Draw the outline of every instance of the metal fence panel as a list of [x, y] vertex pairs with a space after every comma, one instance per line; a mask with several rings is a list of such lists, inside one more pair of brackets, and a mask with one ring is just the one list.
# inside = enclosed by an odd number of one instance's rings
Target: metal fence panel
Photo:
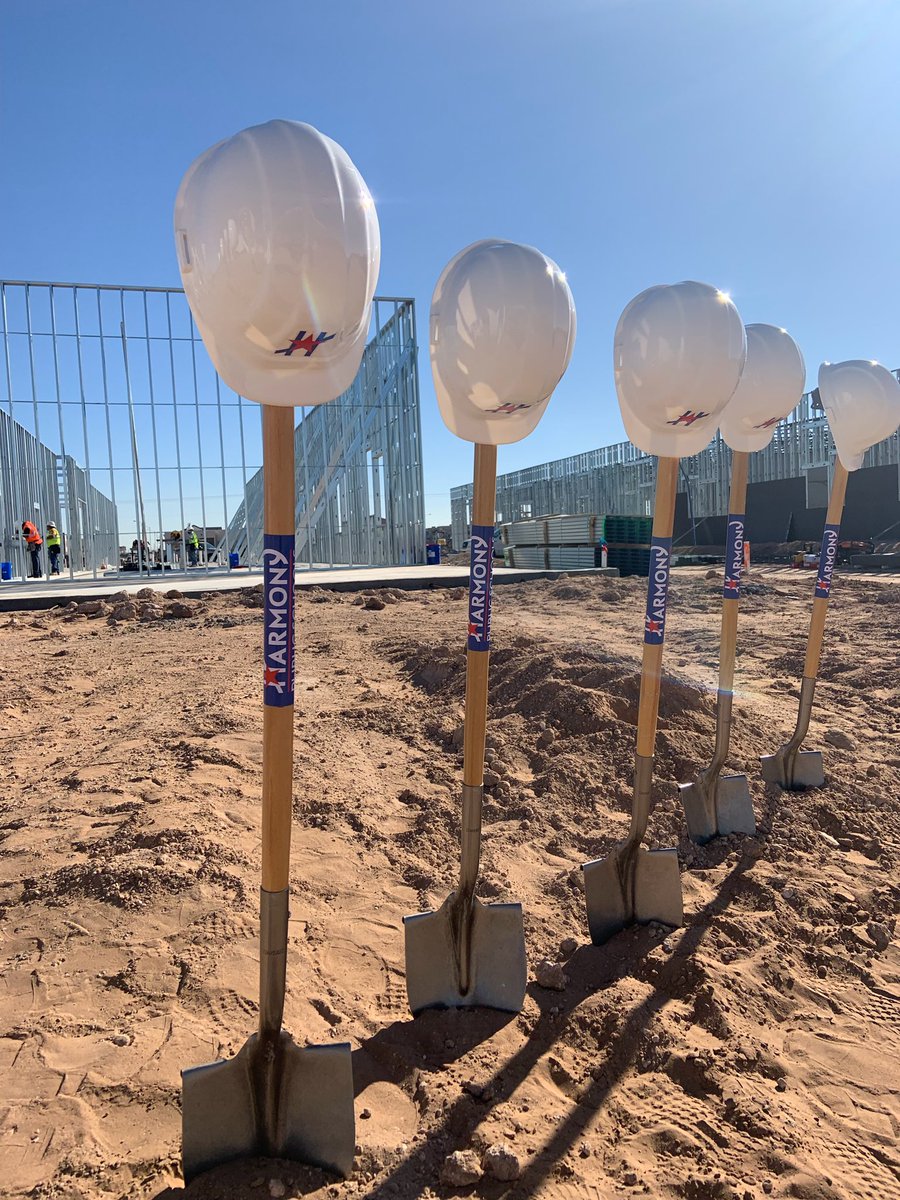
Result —
[[[64, 537], [68, 577], [230, 571], [235, 553], [241, 567], [258, 567], [261, 554], [261, 424], [259, 408], [228, 389], [215, 374], [181, 289], [7, 281], [0, 284], [3, 360], [0, 364], [0, 561], [10, 562], [17, 577], [27, 576], [21, 521], [56, 522]], [[307, 411], [297, 427], [297, 560], [309, 566], [424, 562], [424, 511], [414, 302], [409, 298], [375, 298], [372, 338], [353, 386], [331, 404]], [[196, 567], [187, 546], [193, 529], [199, 542]]]

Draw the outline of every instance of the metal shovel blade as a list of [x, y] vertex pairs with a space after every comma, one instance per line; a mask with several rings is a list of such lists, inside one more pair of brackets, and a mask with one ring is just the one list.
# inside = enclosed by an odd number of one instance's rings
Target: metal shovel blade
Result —
[[[300, 1048], [287, 1033], [281, 1032], [277, 1040], [269, 1043], [270, 1063], [262, 1064], [263, 1050], [258, 1033], [250, 1037], [235, 1057], [182, 1071], [183, 1172], [186, 1183], [201, 1173], [233, 1159], [260, 1156], [287, 1158], [313, 1164], [345, 1177], [351, 1172], [355, 1149], [354, 1096], [349, 1042]], [[275, 1102], [270, 1132], [264, 1115], [271, 1102]], [[273, 1080], [273, 1097], [265, 1096], [267, 1078]]]
[[699, 844], [703, 844], [715, 837], [732, 833], [755, 834], [756, 830], [755, 816], [746, 775], [720, 776], [716, 782], [714, 796], [710, 797], [707, 789], [700, 781], [679, 785], [680, 798], [683, 806], [690, 837]]
[[461, 988], [454, 930], [453, 911], [456, 896], [454, 892], [437, 911], [433, 910], [404, 917], [407, 994], [411, 1011], [415, 1014], [429, 1007], [487, 1007], [518, 1013], [523, 1005], [527, 980], [527, 965], [522, 908], [519, 903], [483, 904], [475, 898], [473, 905], [470, 945], [469, 986], [464, 994]]
[[756, 832], [756, 821], [747, 776], [742, 774], [722, 776], [717, 780], [716, 803], [718, 830], [720, 835], [738, 833], [753, 836]]
[[783, 748], [773, 755], [760, 757], [761, 773], [765, 782], [776, 784], [787, 790], [798, 790], [821, 787], [825, 785], [824, 762], [821, 751], [800, 751], [795, 754], [791, 763]]
[[585, 863], [583, 867], [586, 902], [591, 939], [594, 944], [602, 944], [630, 924], [656, 921], [676, 928], [683, 924], [683, 902], [677, 853], [674, 848], [656, 850], [632, 849], [629, 854], [624, 846], [619, 846], [604, 858]]

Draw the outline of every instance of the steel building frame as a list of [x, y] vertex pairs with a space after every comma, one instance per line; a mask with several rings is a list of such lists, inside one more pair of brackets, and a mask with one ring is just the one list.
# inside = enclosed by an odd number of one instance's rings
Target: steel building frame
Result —
[[[182, 532], [193, 528], [201, 544], [199, 572], [230, 571], [236, 553], [241, 567], [258, 568], [261, 554], [253, 508], [262, 456], [260, 410], [221, 383], [208, 357], [181, 289], [125, 286], [0, 281], [0, 310], [3, 363], [0, 367], [0, 560], [14, 562], [16, 575], [23, 575], [24, 553], [17, 536], [22, 520], [38, 511], [44, 524], [52, 515], [70, 548], [68, 574], [92, 576], [188, 570]], [[424, 504], [414, 301], [408, 298], [377, 297], [373, 309], [373, 340], [366, 349], [360, 374], [345, 394], [321, 409], [310, 410], [298, 426], [298, 560], [311, 566], [332, 563], [411, 563], [424, 561]], [[251, 512], [249, 539], [242, 518]]]
[[[497, 523], [549, 515], [587, 513], [649, 516], [652, 510], [656, 461], [626, 441], [614, 445], [497, 476]], [[804, 395], [800, 403], [776, 429], [770, 446], [750, 457], [749, 479], [751, 483], [806, 476], [809, 507], [824, 506], [833, 467], [833, 444], [816, 390]], [[703, 452], [681, 461], [679, 491], [686, 492], [692, 522], [727, 513], [731, 452], [718, 434]], [[460, 547], [468, 536], [471, 519], [472, 483], [450, 489], [453, 546]], [[863, 466], [898, 465], [898, 492], [900, 496], [900, 431], [868, 450]]]
[[[424, 562], [424, 501], [421, 455], [421, 433], [417, 385], [415, 318], [412, 300], [376, 300], [376, 335], [367, 347], [354, 384], [338, 402], [305, 410], [294, 434], [297, 469], [296, 506], [296, 559], [310, 565], [411, 564]], [[229, 544], [251, 562], [259, 562], [262, 549], [262, 475], [260, 471], [247, 483], [246, 496], [229, 526]], [[379, 308], [391, 303], [393, 309], [382, 325]]]

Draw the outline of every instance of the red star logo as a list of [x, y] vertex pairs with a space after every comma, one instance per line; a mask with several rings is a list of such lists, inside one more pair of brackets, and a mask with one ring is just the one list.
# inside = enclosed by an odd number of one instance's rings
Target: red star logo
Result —
[[652, 618], [648, 617], [645, 619], [646, 629], [647, 632], [655, 633], [660, 631], [662, 623]]
[[265, 686], [277, 685], [280, 681], [278, 677], [279, 672], [277, 668], [265, 666]]
[[736, 579], [726, 578], [725, 583], [726, 588], [733, 591], [737, 591], [740, 582]]
[[817, 580], [817, 587], [822, 590], [827, 591], [830, 589], [831, 584], [831, 580], [820, 579]]
[[477, 636], [479, 632], [478, 626], [474, 623], [470, 622], [468, 626], [468, 632], [470, 635]]

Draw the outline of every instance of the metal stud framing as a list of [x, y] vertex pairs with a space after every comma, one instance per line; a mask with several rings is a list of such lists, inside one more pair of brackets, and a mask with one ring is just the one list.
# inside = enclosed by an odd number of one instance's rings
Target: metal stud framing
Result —
[[[627, 442], [621, 443], [497, 476], [497, 521], [504, 522], [562, 513], [599, 513], [648, 516], [652, 507], [655, 460]], [[804, 395], [796, 409], [777, 428], [768, 448], [751, 456], [749, 476], [750, 483], [799, 477], [824, 469], [829, 487], [834, 447], [815, 391]], [[731, 452], [718, 434], [701, 454], [683, 460], [678, 490], [688, 492], [693, 521], [724, 514], [727, 510]], [[451, 514], [453, 545], [459, 547], [468, 536], [471, 514], [472, 483], [451, 488]], [[900, 465], [900, 431], [868, 450], [863, 466]]]
[[[20, 523], [56, 521], [64, 537], [70, 577], [122, 573], [124, 577], [186, 571], [185, 541], [171, 536], [193, 526], [202, 544], [198, 572], [230, 571], [234, 552], [242, 567], [258, 567], [261, 553], [261, 426], [259, 408], [224, 387], [213, 369], [180, 289], [8, 281], [0, 283], [0, 561], [12, 563], [15, 577], [28, 575]], [[344, 395], [325, 407], [308, 410], [298, 426], [298, 562], [307, 566], [417, 563], [424, 560], [424, 512], [414, 303], [408, 298], [376, 298], [372, 335], [357, 379]], [[132, 571], [119, 572], [121, 558], [133, 556]]]

